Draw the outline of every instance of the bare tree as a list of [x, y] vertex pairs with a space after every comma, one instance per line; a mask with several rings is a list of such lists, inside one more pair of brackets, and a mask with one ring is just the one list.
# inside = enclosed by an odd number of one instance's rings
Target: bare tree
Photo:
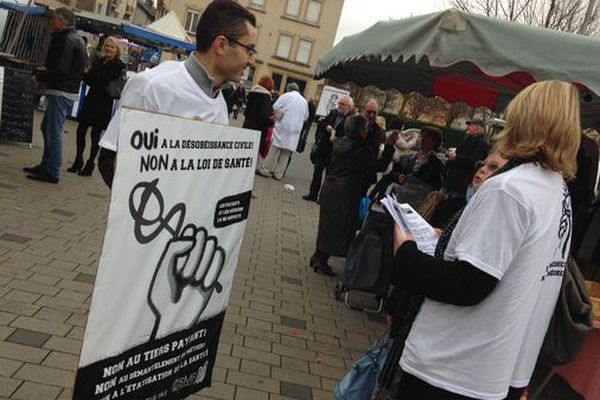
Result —
[[600, 36], [600, 7], [597, 0], [451, 0], [450, 4], [454, 7], [466, 12], [483, 14], [495, 18], [520, 22], [525, 24], [545, 27], [551, 29], [591, 36]]
[[468, 115], [470, 108], [468, 104], [464, 102], [455, 102], [450, 105], [447, 110], [446, 117], [446, 127], [450, 127], [454, 121], [458, 118]]

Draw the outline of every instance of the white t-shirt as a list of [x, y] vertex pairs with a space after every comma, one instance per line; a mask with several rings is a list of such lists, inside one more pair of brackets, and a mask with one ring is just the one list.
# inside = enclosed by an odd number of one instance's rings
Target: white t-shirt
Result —
[[123, 91], [119, 106], [100, 141], [100, 146], [113, 151], [117, 151], [119, 133], [120, 117], [122, 106], [181, 117], [200, 120], [225, 125], [229, 123], [226, 103], [221, 92], [215, 99], [207, 96], [196, 83], [185, 67], [184, 62], [166, 61], [154, 68], [143, 71], [129, 79]]
[[483, 271], [499, 279], [497, 286], [488, 297], [478, 304], [470, 307], [455, 306], [426, 299], [411, 329], [400, 363], [403, 370], [436, 387], [466, 396], [486, 400], [504, 400], [510, 385], [518, 388], [527, 386], [558, 297], [570, 244], [571, 232], [571, 206], [567, 188], [560, 174], [532, 164], [524, 164], [486, 181], [470, 201], [455, 229], [445, 252], [445, 259], [466, 261]]

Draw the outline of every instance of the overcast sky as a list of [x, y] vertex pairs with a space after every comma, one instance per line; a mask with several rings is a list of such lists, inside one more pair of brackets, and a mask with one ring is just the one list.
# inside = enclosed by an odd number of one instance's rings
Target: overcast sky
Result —
[[335, 44], [345, 36], [354, 34], [364, 30], [380, 20], [397, 19], [430, 13], [449, 8], [447, 0], [345, 0], [337, 33]]

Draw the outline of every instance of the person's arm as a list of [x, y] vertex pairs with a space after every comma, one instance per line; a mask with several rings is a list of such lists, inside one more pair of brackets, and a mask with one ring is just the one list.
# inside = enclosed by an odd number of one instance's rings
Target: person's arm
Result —
[[111, 189], [116, 165], [116, 152], [102, 147], [101, 146], [98, 158], [98, 168], [105, 184]]
[[419, 251], [414, 241], [406, 241], [398, 250], [395, 255], [392, 279], [392, 284], [396, 287], [415, 293], [420, 293], [433, 300], [449, 304], [461, 306], [472, 306], [482, 301], [491, 293], [498, 283], [498, 279], [486, 273], [465, 261], [446, 261], [430, 256]]
[[55, 59], [57, 60], [56, 64], [49, 68], [42, 70], [37, 70], [35, 73], [36, 79], [40, 82], [51, 84], [61, 82], [68, 78], [71, 69], [71, 65], [76, 52], [75, 44], [73, 40], [69, 39], [64, 41], [61, 48], [60, 55]]

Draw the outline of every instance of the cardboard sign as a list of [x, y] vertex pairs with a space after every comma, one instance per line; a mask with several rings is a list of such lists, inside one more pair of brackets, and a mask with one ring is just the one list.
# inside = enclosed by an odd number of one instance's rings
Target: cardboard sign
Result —
[[115, 176], [105, 237], [74, 390], [74, 400], [137, 400], [182, 399], [210, 384], [219, 336], [231, 288], [249, 208], [259, 142], [259, 132], [137, 111], [123, 109]]
[[350, 92], [346, 90], [340, 89], [330, 86], [324, 86], [322, 92], [316, 114], [321, 117], [328, 115], [330, 111], [336, 109], [339, 101], [344, 95], [349, 95]]

